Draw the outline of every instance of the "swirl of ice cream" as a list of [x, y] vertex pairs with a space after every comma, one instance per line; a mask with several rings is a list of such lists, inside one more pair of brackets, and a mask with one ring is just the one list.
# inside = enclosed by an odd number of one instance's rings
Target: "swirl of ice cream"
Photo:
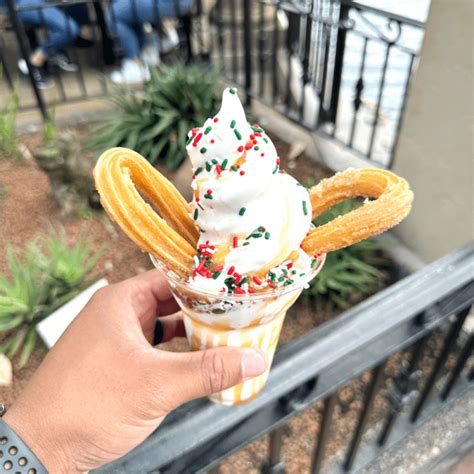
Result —
[[192, 279], [194, 284], [205, 290], [222, 293], [227, 292], [242, 294], [257, 291], [268, 286], [273, 287], [289, 284], [309, 270], [313, 260], [299, 248], [311, 225], [311, 206], [308, 191], [293, 178], [280, 170], [277, 152], [272, 142], [260, 126], [248, 124], [241, 102], [234, 88], [224, 90], [221, 109], [215, 117], [207, 119], [203, 126], [189, 131], [187, 149], [194, 171], [192, 186], [194, 193], [192, 208], [193, 217], [200, 230], [198, 255]]

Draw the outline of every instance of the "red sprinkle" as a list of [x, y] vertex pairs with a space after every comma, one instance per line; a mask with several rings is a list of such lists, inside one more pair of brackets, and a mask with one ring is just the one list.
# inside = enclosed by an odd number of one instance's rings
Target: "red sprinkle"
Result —
[[258, 277], [257, 276], [253, 276], [252, 279], [257, 285], [261, 285], [262, 284], [262, 280]]
[[245, 149], [247, 150], [249, 150], [253, 147], [252, 143], [248, 143], [245, 145]]
[[196, 177], [196, 175], [192, 175], [192, 176], [193, 181]]
[[219, 119], [217, 118], [219, 117], [216, 117], [213, 119], [214, 123], [217, 123]]
[[285, 170], [280, 170], [281, 175], [282, 174], [285, 174]]
[[243, 277], [242, 275], [237, 273], [236, 271], [233, 276], [235, 277], [235, 284], [239, 284], [242, 281]]
[[253, 288], [249, 288], [248, 291], [250, 293], [255, 293], [255, 289]]
[[234, 273], [235, 269], [234, 265], [233, 267], [232, 265], [228, 270], [227, 274], [230, 275], [232, 275]]
[[200, 200], [199, 196], [196, 196], [195, 199], [196, 202], [199, 202]]
[[196, 137], [194, 140], [193, 145], [193, 146], [197, 146], [198, 141], [199, 142], [203, 135], [201, 131]]
[[206, 264], [207, 260], [208, 259], [204, 258], [203, 259], [200, 263], [196, 269], [196, 270], [199, 274], [205, 267], [203, 266]]
[[241, 170], [239, 174], [242, 176], [245, 174], [245, 171]]
[[261, 156], [261, 157], [265, 157], [263, 156], [265, 155], [262, 151]]
[[225, 287], [224, 289], [223, 287], [220, 291], [220, 293], [225, 293], [226, 291]]
[[212, 194], [213, 191], [210, 189], [208, 189], [207, 192], [207, 194]]
[[249, 140], [254, 140], [255, 139], [255, 135], [253, 134], [251, 134], [249, 138], [251, 139]]
[[269, 286], [274, 289], [275, 287], [276, 289], [276, 284], [274, 283], [269, 283]]
[[221, 165], [217, 164], [216, 167], [216, 171], [219, 175], [222, 171], [222, 169]]
[[276, 163], [278, 165], [280, 165], [280, 160], [281, 159], [277, 158]]
[[218, 272], [222, 271], [224, 267], [223, 265], [220, 265], [214, 268], [214, 272]]
[[253, 145], [257, 145], [258, 142], [256, 142], [258, 141], [254, 139], [253, 141]]
[[288, 269], [291, 269], [293, 266], [293, 262], [290, 262], [287, 266]]
[[245, 294], [245, 292], [242, 288], [238, 287], [236, 287], [234, 291], [237, 294]]
[[233, 246], [233, 248], [237, 248], [238, 246], [238, 236], [233, 236], [233, 242], [232, 240]]
[[210, 141], [211, 144], [214, 144], [215, 142], [214, 138], [213, 140], [212, 138]]
[[242, 145], [240, 146], [239, 146], [237, 150], [239, 151], [237, 152], [243, 152], [244, 148]]
[[262, 134], [259, 132], [254, 132], [254, 135], [257, 137], [262, 137]]

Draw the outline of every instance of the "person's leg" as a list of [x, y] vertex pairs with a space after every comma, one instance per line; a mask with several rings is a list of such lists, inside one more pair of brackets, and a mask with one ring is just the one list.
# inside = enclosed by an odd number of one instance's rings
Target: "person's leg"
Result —
[[[41, 67], [47, 59], [48, 55], [64, 48], [69, 44], [74, 41], [78, 33], [78, 25], [73, 19], [64, 14], [61, 8], [53, 7], [48, 7], [40, 9], [24, 10], [18, 12], [19, 19], [25, 24], [45, 28], [48, 34], [48, 40], [40, 44], [38, 48], [35, 50], [30, 58], [30, 62], [37, 67]], [[32, 6], [40, 4], [38, 0], [18, 0], [16, 5], [23, 6]]]

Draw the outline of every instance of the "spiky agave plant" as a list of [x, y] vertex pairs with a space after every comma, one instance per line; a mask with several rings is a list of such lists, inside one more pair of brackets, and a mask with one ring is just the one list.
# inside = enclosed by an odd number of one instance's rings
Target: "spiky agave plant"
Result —
[[[304, 298], [315, 300], [318, 309], [329, 306], [345, 309], [349, 307], [354, 298], [360, 298], [376, 292], [387, 281], [387, 273], [385, 269], [390, 265], [390, 261], [382, 255], [380, 246], [372, 238], [334, 252], [327, 254], [325, 265], [317, 277], [310, 283], [310, 287], [303, 293]], [[346, 200], [326, 212], [314, 221], [314, 225], [322, 225], [339, 216], [352, 210], [360, 205], [359, 201], [351, 200]]]
[[163, 66], [158, 70], [152, 70], [150, 79], [145, 85], [142, 93], [125, 92], [111, 99], [119, 109], [119, 113], [107, 118], [104, 124], [100, 125], [93, 138], [89, 141], [89, 145], [99, 151], [116, 146], [122, 146], [133, 149], [153, 163], [162, 158], [169, 170], [176, 170], [186, 158], [186, 140], [188, 131], [192, 128], [201, 125], [208, 117], [217, 113], [218, 103], [216, 95], [218, 84], [218, 73], [214, 70], [205, 70], [197, 65], [188, 66], [181, 63], [172, 65]]
[[7, 262], [10, 278], [0, 274], [0, 334], [4, 336], [0, 351], [12, 358], [19, 354], [18, 367], [24, 367], [37, 343], [36, 325], [56, 309], [71, 299], [92, 282], [86, 278], [104, 251], [93, 252], [90, 243], [86, 242], [82, 234], [72, 246], [68, 244], [66, 235], [63, 229], [57, 230], [52, 229], [46, 237], [38, 239], [28, 245], [25, 251], [7, 245]]

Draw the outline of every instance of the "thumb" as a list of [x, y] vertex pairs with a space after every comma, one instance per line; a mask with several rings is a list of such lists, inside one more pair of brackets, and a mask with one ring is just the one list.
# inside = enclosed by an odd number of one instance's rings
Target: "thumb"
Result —
[[170, 400], [173, 405], [177, 406], [196, 398], [206, 396], [241, 383], [246, 380], [262, 374], [267, 368], [267, 360], [265, 355], [257, 350], [232, 347], [221, 347], [208, 350], [184, 353], [177, 353], [167, 352], [165, 362], [167, 371], [170, 375], [169, 392]]

